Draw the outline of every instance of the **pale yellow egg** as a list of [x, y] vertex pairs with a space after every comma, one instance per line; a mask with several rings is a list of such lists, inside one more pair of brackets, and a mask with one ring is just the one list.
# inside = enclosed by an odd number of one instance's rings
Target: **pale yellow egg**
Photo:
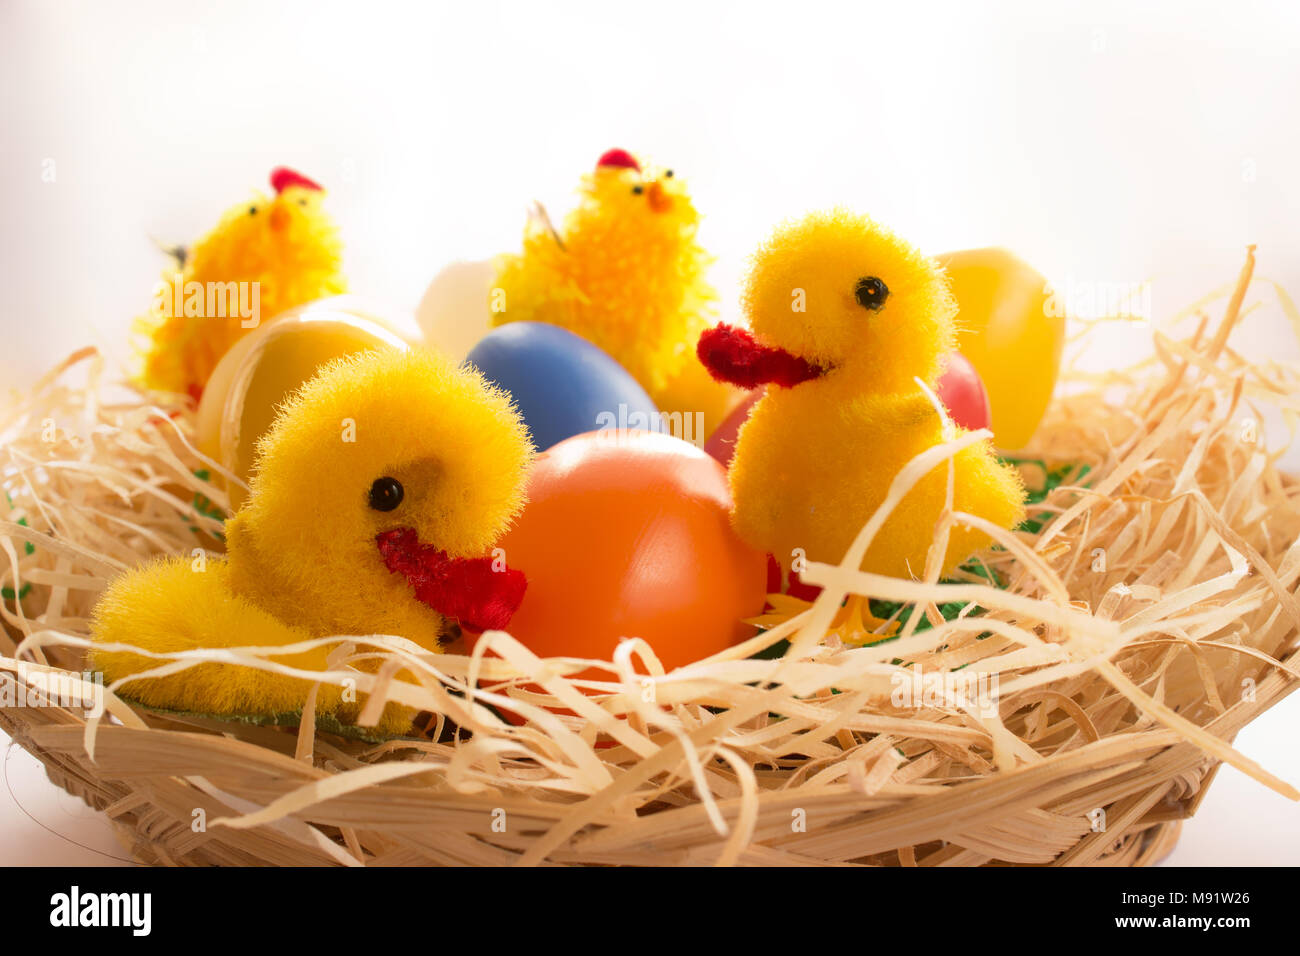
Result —
[[[361, 351], [410, 348], [408, 339], [394, 330], [402, 325], [349, 296], [321, 300], [287, 311], [242, 338], [221, 359], [205, 387], [197, 413], [196, 433], [199, 449], [222, 464], [246, 485], [252, 472], [256, 441], [269, 428], [281, 403], [329, 361]], [[228, 483], [231, 509], [238, 509], [246, 493], [239, 484]]]

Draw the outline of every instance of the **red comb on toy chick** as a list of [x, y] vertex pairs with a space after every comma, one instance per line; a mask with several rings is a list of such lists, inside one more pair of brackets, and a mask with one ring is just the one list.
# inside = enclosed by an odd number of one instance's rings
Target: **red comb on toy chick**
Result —
[[298, 186], [317, 191], [323, 191], [322, 187], [317, 183], [309, 178], [287, 167], [282, 166], [274, 168], [270, 177], [270, 182], [277, 195], [290, 186]]
[[628, 168], [638, 171], [642, 170], [638, 162], [627, 150], [615, 148], [607, 151], [598, 159], [597, 168]]

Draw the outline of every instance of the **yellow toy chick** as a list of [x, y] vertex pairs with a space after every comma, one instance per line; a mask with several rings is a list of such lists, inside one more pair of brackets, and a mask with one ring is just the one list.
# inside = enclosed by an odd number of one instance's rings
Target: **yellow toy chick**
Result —
[[[524, 576], [485, 556], [523, 506], [525, 479], [533, 454], [525, 428], [508, 395], [430, 351], [364, 352], [333, 362], [294, 394], [259, 445], [259, 459], [245, 506], [226, 523], [228, 554], [195, 564], [189, 557], [164, 557], [112, 581], [93, 612], [91, 637], [96, 644], [122, 643], [157, 652], [242, 646], [280, 646], [324, 636], [392, 634], [437, 650], [453, 619], [473, 631], [504, 627], [524, 596]], [[204, 663], [168, 677], [126, 682], [121, 692], [149, 706], [207, 714], [284, 714], [302, 710], [310, 682], [248, 667]], [[166, 662], [96, 646], [91, 663], [110, 682]], [[325, 670], [329, 646], [274, 660], [303, 669]], [[348, 717], [336, 687], [322, 686], [316, 712]], [[405, 729], [413, 715], [388, 707], [383, 726], [392, 733]]]
[[[746, 388], [770, 385], [740, 432], [730, 473], [737, 531], [747, 541], [772, 553], [788, 572], [796, 548], [813, 560], [838, 563], [884, 498], [896, 474], [917, 454], [944, 441], [945, 417], [917, 381], [932, 389], [955, 339], [955, 306], [938, 265], [869, 219], [838, 210], [814, 215], [779, 229], [754, 256], [743, 301], [753, 333], [723, 325], [704, 333], [699, 344], [699, 357], [715, 376]], [[946, 463], [932, 470], [907, 494], [878, 532], [862, 563], [862, 570], [903, 578], [920, 577], [945, 499], [948, 471]], [[963, 449], [955, 458], [954, 507], [1010, 529], [1024, 518], [1024, 491], [1017, 472], [996, 460], [986, 442]], [[956, 525], [942, 564], [947, 571], [990, 540], [986, 534]]]
[[694, 344], [711, 323], [717, 295], [705, 278], [712, 260], [695, 239], [700, 218], [680, 178], [670, 169], [644, 170], [636, 158], [622, 149], [611, 149], [601, 156], [594, 171], [583, 178], [580, 203], [567, 217], [558, 233], [544, 215], [531, 221], [524, 238], [522, 253], [500, 257], [496, 285], [500, 298], [493, 302], [493, 324], [528, 320], [558, 325], [596, 344], [626, 368], [664, 412], [704, 412], [706, 437], [736, 401], [736, 392], [714, 381], [694, 358]]
[[246, 332], [293, 306], [347, 291], [341, 268], [341, 244], [335, 225], [322, 208], [323, 190], [313, 180], [280, 166], [270, 174], [275, 197], [260, 194], [229, 209], [214, 230], [187, 251], [179, 251], [180, 271], [166, 274], [157, 289], [151, 313], [136, 325], [147, 336], [139, 382], [148, 388], [185, 394], [197, 399], [221, 356]]

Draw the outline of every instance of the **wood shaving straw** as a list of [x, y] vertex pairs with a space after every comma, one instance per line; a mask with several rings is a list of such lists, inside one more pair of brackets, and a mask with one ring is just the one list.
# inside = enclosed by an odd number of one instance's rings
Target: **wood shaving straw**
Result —
[[[1039, 533], [1007, 533], [950, 510], [935, 529], [937, 554], [955, 522], [984, 526], [1001, 545], [981, 557], [1006, 586], [937, 579], [937, 560], [924, 580], [906, 582], [858, 572], [858, 560], [907, 488], [979, 435], [960, 434], [910, 463], [840, 565], [810, 563], [803, 578], [826, 589], [812, 605], [775, 599], [770, 629], [727, 651], [668, 674], [644, 641], [627, 640], [608, 661], [540, 659], [506, 633], [489, 633], [471, 655], [427, 652], [400, 637], [352, 637], [320, 681], [354, 680], [377, 707], [386, 698], [429, 713], [429, 736], [374, 744], [341, 738], [313, 726], [277, 727], [142, 711], [108, 690], [100, 717], [70, 706], [0, 706], [0, 726], [46, 763], [53, 780], [107, 812], [136, 859], [167, 864], [823, 864], [928, 865], [1150, 863], [1167, 852], [1222, 761], [1295, 800], [1298, 791], [1231, 746], [1238, 730], [1298, 685], [1300, 502], [1261, 434], [1265, 406], [1300, 421], [1300, 369], [1275, 362], [1252, 364], [1228, 346], [1251, 284], [1253, 249], [1217, 324], [1204, 315], [1185, 339], [1155, 331], [1155, 357], [1130, 372], [1071, 376], [1028, 454], [1048, 465], [1088, 465], [1085, 479], [1050, 491]], [[192, 447], [193, 415], [147, 395], [104, 401], [103, 360], [91, 349], [70, 357], [1, 420], [0, 451], [8, 513], [0, 515], [5, 634], [0, 636], [0, 692], [58, 673], [79, 683], [90, 608], [109, 577], [157, 553], [218, 549], [223, 496], [196, 473], [222, 471]], [[847, 595], [917, 605], [894, 639], [857, 648], [828, 635]], [[211, 660], [296, 674], [255, 647], [159, 657], [156, 675]], [[360, 674], [348, 664], [364, 654], [384, 656], [391, 666]], [[779, 659], [750, 659], [783, 639], [791, 649]], [[1300, 330], [1300, 313], [1278, 288], [1282, 310]], [[964, 602], [963, 614], [943, 621], [939, 606]], [[493, 707], [526, 717], [522, 727], [501, 721]]]

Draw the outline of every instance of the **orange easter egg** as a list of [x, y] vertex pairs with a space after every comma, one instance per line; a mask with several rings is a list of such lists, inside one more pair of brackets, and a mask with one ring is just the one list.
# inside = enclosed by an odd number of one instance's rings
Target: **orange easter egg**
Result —
[[564, 656], [610, 660], [622, 637], [640, 637], [649, 643], [668, 670], [705, 658], [755, 633], [741, 621], [763, 611], [766, 589], [766, 556], [739, 540], [730, 524], [731, 501], [724, 466], [693, 445], [667, 434], [643, 431], [612, 431], [582, 434], [561, 442], [539, 457], [529, 482], [527, 508], [501, 543], [507, 564], [524, 572], [528, 583], [523, 602], [508, 626], [508, 631], [541, 657]]

